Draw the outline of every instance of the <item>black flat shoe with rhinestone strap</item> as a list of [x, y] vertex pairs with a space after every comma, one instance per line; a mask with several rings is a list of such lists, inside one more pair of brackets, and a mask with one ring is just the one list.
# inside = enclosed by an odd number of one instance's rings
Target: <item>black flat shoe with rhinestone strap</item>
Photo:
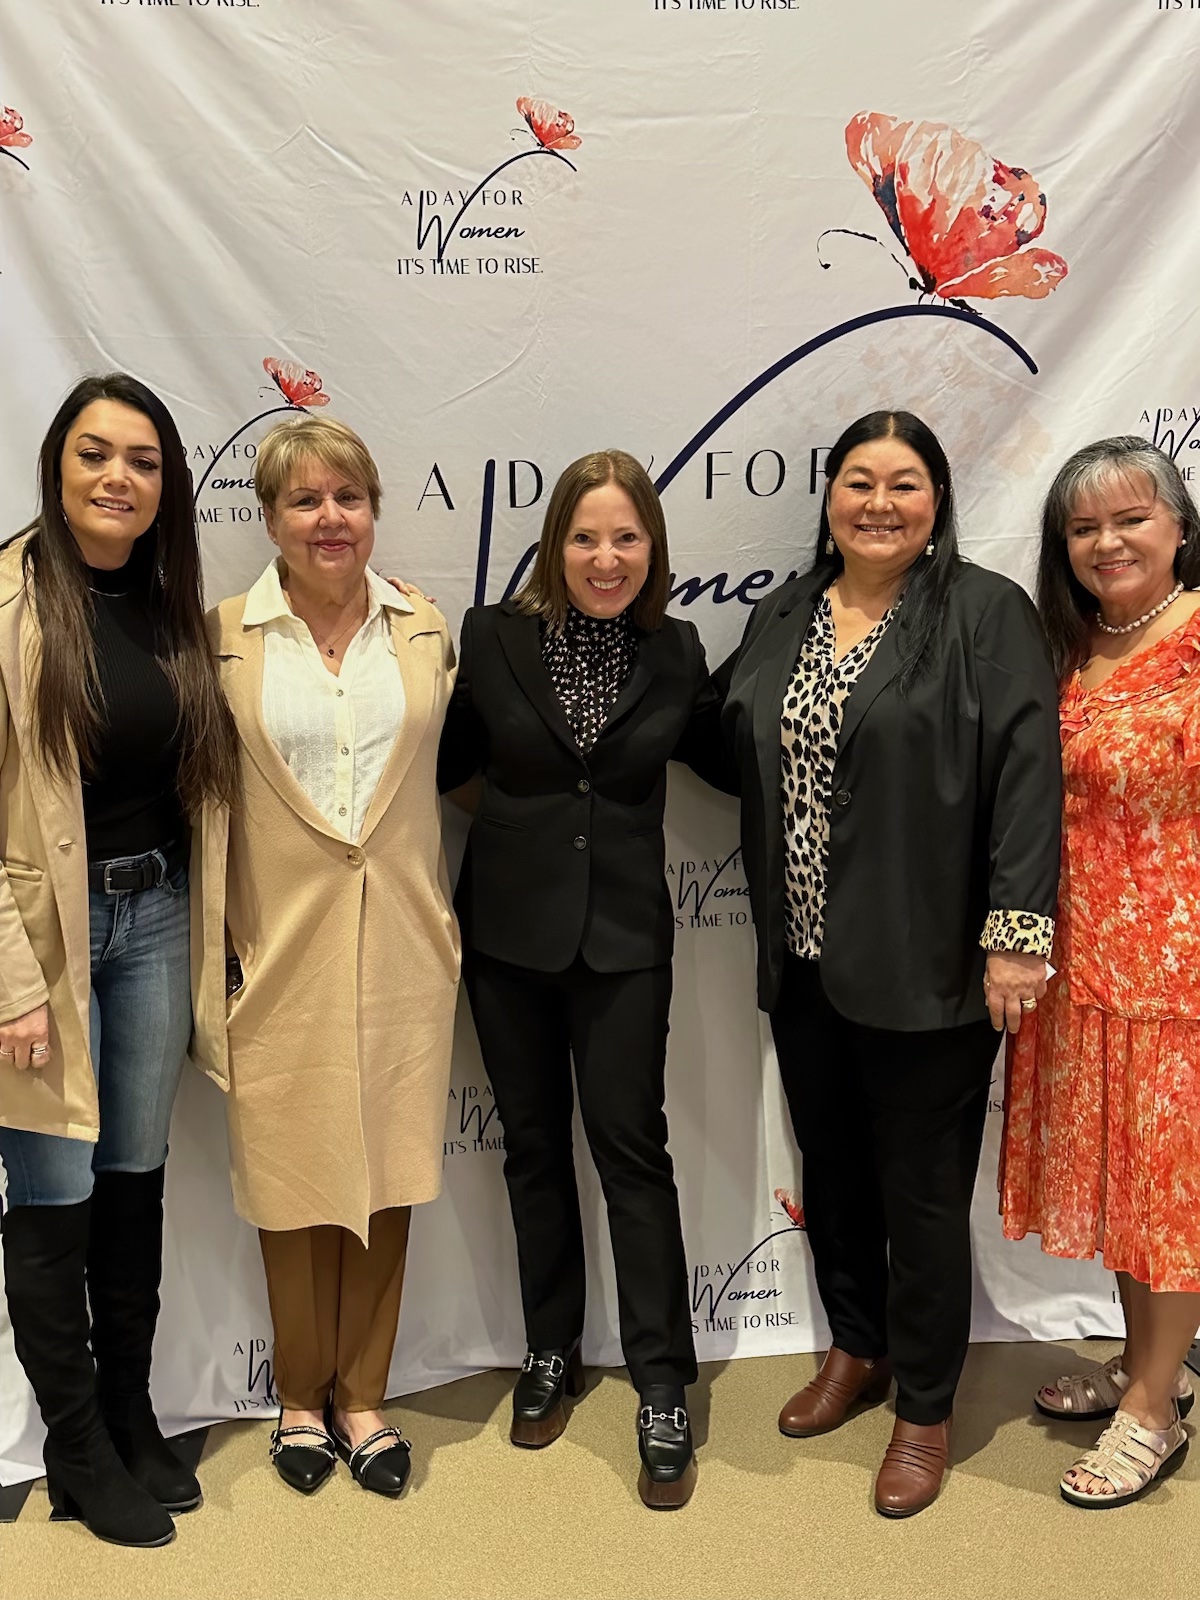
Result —
[[513, 1444], [525, 1448], [543, 1448], [559, 1437], [565, 1429], [567, 1419], [564, 1396], [577, 1398], [584, 1392], [585, 1380], [579, 1345], [577, 1341], [567, 1349], [529, 1350], [526, 1355], [513, 1394], [513, 1414], [509, 1438]]
[[334, 1425], [331, 1408], [327, 1408], [325, 1416], [326, 1426], [331, 1435], [337, 1454], [346, 1462], [356, 1482], [365, 1490], [389, 1498], [398, 1498], [402, 1492], [411, 1472], [411, 1445], [396, 1427], [386, 1426], [372, 1433], [355, 1448], [343, 1438]]
[[271, 1458], [278, 1474], [286, 1484], [304, 1494], [311, 1494], [327, 1480], [334, 1470], [336, 1455], [334, 1440], [314, 1425], [287, 1427], [276, 1427], [271, 1436]]

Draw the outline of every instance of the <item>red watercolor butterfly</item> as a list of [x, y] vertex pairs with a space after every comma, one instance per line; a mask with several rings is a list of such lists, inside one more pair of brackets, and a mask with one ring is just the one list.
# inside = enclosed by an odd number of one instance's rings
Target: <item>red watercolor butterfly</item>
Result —
[[[12, 155], [12, 148], [26, 148], [33, 143], [32, 135], [23, 132], [23, 118], [12, 107], [4, 106], [0, 108], [0, 148], [7, 154]], [[18, 156], [11, 156], [23, 166], [27, 166]]]
[[330, 397], [322, 392], [322, 381], [317, 373], [293, 362], [281, 362], [269, 356], [262, 361], [264, 369], [275, 383], [290, 405], [298, 407], [324, 406], [330, 403]]
[[917, 270], [910, 286], [965, 309], [964, 298], [991, 299], [1006, 296], [1045, 298], [1069, 272], [1066, 261], [1048, 250], [1027, 246], [1043, 232], [1047, 209], [1045, 196], [1029, 172], [995, 160], [976, 142], [944, 123], [903, 121], [883, 114], [863, 112], [855, 116], [844, 131], [850, 162], [871, 190], [891, 229]]
[[797, 1229], [805, 1230], [805, 1223], [803, 1206], [792, 1191], [777, 1187], [774, 1191], [774, 1197], [783, 1207], [790, 1221]]
[[548, 101], [521, 97], [515, 102], [518, 113], [523, 117], [541, 146], [551, 150], [578, 149], [582, 142], [581, 136], [574, 133], [574, 120], [568, 113], [555, 107]]

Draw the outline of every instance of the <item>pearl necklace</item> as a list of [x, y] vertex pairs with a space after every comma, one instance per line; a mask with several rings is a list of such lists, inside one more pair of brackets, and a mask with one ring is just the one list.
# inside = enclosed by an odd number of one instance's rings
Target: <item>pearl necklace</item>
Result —
[[1165, 599], [1156, 606], [1134, 621], [1122, 626], [1107, 625], [1098, 615], [1096, 624], [1104, 633], [1111, 635], [1126, 635], [1138, 630], [1166, 610], [1179, 596], [1183, 591], [1184, 585], [1180, 581]]

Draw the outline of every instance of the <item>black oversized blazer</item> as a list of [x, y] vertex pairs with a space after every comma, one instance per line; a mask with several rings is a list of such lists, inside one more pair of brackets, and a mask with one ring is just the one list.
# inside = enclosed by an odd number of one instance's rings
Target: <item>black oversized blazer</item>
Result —
[[[1061, 774], [1056, 685], [1037, 612], [1018, 584], [988, 569], [961, 563], [925, 669], [905, 696], [896, 682], [905, 617], [902, 606], [845, 702], [833, 774], [825, 926], [820, 963], [821, 982], [834, 1008], [856, 1023], [905, 1032], [945, 1028], [985, 1018], [983, 928], [989, 909], [1054, 915], [1059, 870]], [[741, 795], [742, 849], [757, 937], [759, 1005], [769, 1012], [778, 997], [786, 948], [780, 717], [785, 690], [828, 574], [814, 572], [782, 586], [757, 604], [738, 650], [713, 675], [724, 697], [723, 727]]]
[[538, 619], [505, 602], [468, 610], [464, 618], [458, 674], [439, 750], [439, 785], [444, 792], [481, 773], [481, 801], [470, 832], [455, 899], [465, 944], [488, 955], [543, 972], [563, 971], [581, 954], [593, 971], [635, 971], [671, 960], [675, 922], [666, 883], [663, 826], [667, 761], [718, 743], [720, 706], [708, 676], [702, 643], [693, 624], [666, 617], [657, 631], [641, 632], [635, 665], [589, 754], [581, 754], [543, 661]]

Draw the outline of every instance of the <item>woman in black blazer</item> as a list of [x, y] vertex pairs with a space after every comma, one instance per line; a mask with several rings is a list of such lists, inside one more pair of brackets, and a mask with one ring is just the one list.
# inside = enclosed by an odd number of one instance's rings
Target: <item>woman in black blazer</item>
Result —
[[759, 603], [739, 648], [715, 676], [725, 700], [723, 726], [740, 778], [743, 854], [758, 942], [759, 1006], [769, 1013], [786, 1096], [802, 1156], [805, 1221], [833, 1344], [818, 1376], [783, 1407], [781, 1431], [802, 1438], [839, 1426], [853, 1405], [882, 1399], [897, 1378], [896, 1428], [876, 1484], [876, 1509], [889, 1516], [913, 1515], [935, 1499], [946, 1464], [950, 1413], [970, 1334], [970, 1209], [999, 1029], [1015, 1030], [1044, 990], [1058, 877], [1060, 772], [1054, 675], [1034, 607], [1015, 582], [964, 561], [957, 552], [950, 468], [936, 436], [909, 412], [878, 412], [853, 423], [830, 451], [815, 566]]
[[663, 823], [667, 760], [692, 758], [700, 768], [718, 740], [718, 707], [695, 626], [666, 616], [670, 565], [661, 505], [644, 468], [622, 451], [589, 454], [566, 469], [552, 493], [532, 574], [514, 600], [466, 612], [458, 676], [443, 736], [438, 783], [448, 791], [481, 774], [480, 804], [471, 828], [456, 897], [464, 944], [464, 977], [505, 1136], [505, 1175], [515, 1225], [528, 1350], [514, 1393], [512, 1442], [534, 1448], [551, 1443], [565, 1428], [564, 1393], [581, 1394], [585, 1278], [583, 1242], [572, 1150], [572, 1058], [584, 1126], [605, 1195], [616, 1271], [622, 1347], [641, 1402], [638, 1418], [641, 1499], [655, 1508], [685, 1504], [697, 1476], [683, 1390], [696, 1376], [684, 1249], [663, 1105], [674, 921], [665, 882]]

